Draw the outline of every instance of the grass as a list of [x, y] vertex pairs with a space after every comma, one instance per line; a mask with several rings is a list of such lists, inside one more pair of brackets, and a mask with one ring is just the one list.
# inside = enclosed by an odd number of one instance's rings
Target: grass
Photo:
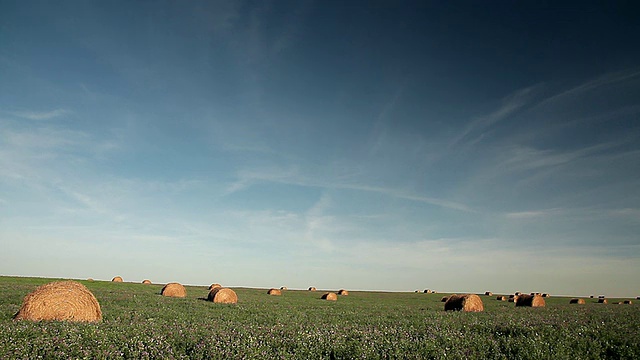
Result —
[[103, 310], [103, 321], [96, 324], [12, 321], [26, 294], [53, 279], [0, 277], [0, 358], [32, 359], [37, 358], [112, 359], [121, 358], [152, 359], [156, 358], [177, 359], [279, 358], [286, 359], [385, 359], [392, 358], [415, 359], [538, 359], [543, 358], [566, 359], [640, 359], [640, 307], [633, 305], [596, 304], [597, 299], [587, 299], [586, 305], [568, 305], [569, 298], [548, 298], [546, 308], [515, 308], [513, 303], [495, 301], [495, 296], [482, 296], [486, 311], [480, 313], [444, 312], [440, 298], [447, 294], [352, 292], [334, 302], [320, 300], [321, 292], [287, 290], [280, 296], [268, 296], [265, 289], [234, 288], [239, 298], [237, 306], [206, 302], [207, 288], [187, 286], [187, 299], [168, 298], [158, 295], [163, 285], [80, 281], [94, 293]]

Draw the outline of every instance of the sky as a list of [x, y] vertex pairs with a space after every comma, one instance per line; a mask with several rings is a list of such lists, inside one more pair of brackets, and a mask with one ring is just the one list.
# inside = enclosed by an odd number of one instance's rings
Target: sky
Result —
[[400, 291], [432, 289], [442, 292], [546, 292], [550, 294], [640, 296], [640, 36], [640, 11], [634, 2], [594, 2], [288, 1], [0, 1], [0, 271], [1, 275], [110, 279], [118, 274], [127, 281], [180, 282], [185, 284], [238, 286]]

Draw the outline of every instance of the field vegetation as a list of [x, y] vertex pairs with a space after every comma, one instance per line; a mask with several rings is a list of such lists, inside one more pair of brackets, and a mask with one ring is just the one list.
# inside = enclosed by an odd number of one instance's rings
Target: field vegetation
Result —
[[324, 291], [290, 290], [282, 291], [282, 296], [269, 296], [266, 289], [233, 288], [240, 299], [236, 305], [216, 304], [206, 301], [208, 286], [186, 286], [187, 298], [162, 297], [160, 292], [164, 284], [113, 283], [106, 281], [81, 281], [96, 297], [102, 309], [103, 321], [98, 323], [12, 321], [26, 294], [54, 279], [0, 277], [0, 359], [110, 359], [125, 358], [148, 359], [236, 359], [240, 358], [285, 359], [386, 359], [390, 358], [417, 359], [542, 359], [640, 359], [640, 308], [637, 304], [619, 305], [613, 303], [624, 299], [611, 299], [609, 304], [597, 304], [597, 299], [587, 299], [584, 305], [569, 304], [570, 297], [547, 297], [545, 308], [516, 308], [513, 303], [497, 301], [495, 296], [481, 296], [485, 310], [477, 313], [445, 312], [441, 298], [447, 294], [363, 292], [351, 291], [334, 302], [319, 299]]

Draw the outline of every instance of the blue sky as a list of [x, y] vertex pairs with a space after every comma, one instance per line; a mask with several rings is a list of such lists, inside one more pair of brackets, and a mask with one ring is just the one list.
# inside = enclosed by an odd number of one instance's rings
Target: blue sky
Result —
[[495, 2], [491, 4], [424, 2], [205, 1], [201, 2], [145, 1], [0, 1], [0, 246], [0, 272], [9, 275], [110, 279], [117, 274], [127, 280], [241, 286], [409, 291], [428, 288], [444, 291], [493, 292], [537, 291], [571, 295], [603, 294], [637, 296], [640, 273], [640, 49], [638, 11], [630, 5]]

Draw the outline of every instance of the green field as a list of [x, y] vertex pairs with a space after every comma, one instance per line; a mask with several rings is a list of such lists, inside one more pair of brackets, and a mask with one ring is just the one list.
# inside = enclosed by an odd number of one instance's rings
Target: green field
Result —
[[265, 289], [234, 288], [239, 298], [238, 305], [223, 305], [204, 301], [208, 292], [206, 287], [187, 287], [188, 297], [183, 299], [169, 298], [158, 295], [163, 285], [80, 281], [94, 293], [102, 308], [103, 321], [97, 324], [12, 321], [26, 294], [53, 279], [0, 277], [0, 359], [68, 358], [79, 359], [150, 358], [235, 359], [242, 358], [351, 359], [356, 358], [461, 359], [465, 358], [498, 359], [640, 359], [640, 309], [638, 305], [597, 304], [590, 298], [585, 305], [568, 305], [569, 298], [550, 297], [545, 308], [515, 308], [513, 303], [495, 301], [495, 297], [482, 296], [486, 310], [480, 313], [445, 312], [440, 299], [444, 294], [362, 292], [353, 291], [334, 302], [320, 301], [321, 290], [315, 292], [288, 290], [281, 296], [268, 296]]

